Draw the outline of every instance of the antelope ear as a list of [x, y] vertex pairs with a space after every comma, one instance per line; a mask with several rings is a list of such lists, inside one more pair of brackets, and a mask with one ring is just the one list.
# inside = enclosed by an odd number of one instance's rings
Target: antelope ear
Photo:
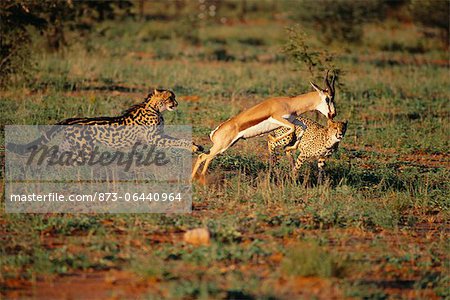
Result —
[[322, 91], [319, 86], [318, 86], [312, 82], [310, 82], [311, 85], [317, 92], [322, 93]]

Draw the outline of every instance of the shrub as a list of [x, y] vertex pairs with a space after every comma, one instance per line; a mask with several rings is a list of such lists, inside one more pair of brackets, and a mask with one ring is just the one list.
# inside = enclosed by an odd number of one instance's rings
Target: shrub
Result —
[[293, 62], [299, 70], [308, 71], [316, 81], [321, 81], [326, 70], [331, 70], [336, 77], [336, 85], [342, 87], [339, 78], [342, 73], [342, 71], [335, 62], [336, 55], [327, 51], [327, 49], [322, 47], [313, 47], [312, 43], [308, 42], [308, 35], [301, 30], [300, 26], [295, 26], [287, 29], [288, 33], [288, 39], [284, 47], [283, 51]]

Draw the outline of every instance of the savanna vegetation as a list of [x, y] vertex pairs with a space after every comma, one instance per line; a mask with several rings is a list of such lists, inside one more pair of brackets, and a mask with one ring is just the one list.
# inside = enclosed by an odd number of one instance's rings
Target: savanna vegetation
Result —
[[[320, 81], [326, 69], [334, 69], [338, 75], [336, 103], [338, 120], [349, 120], [349, 128], [337, 154], [328, 161], [326, 184], [317, 185], [317, 167], [313, 163], [303, 166], [298, 182], [290, 181], [288, 163], [283, 163], [276, 178], [268, 176], [266, 141], [264, 137], [239, 142], [212, 163], [206, 187], [194, 184], [192, 213], [168, 215], [154, 214], [10, 214], [0, 207], [0, 294], [6, 298], [60, 298], [101, 299], [105, 298], [182, 299], [320, 299], [343, 298], [366, 299], [436, 299], [449, 297], [449, 213], [450, 199], [448, 15], [448, 1], [240, 1], [151, 1], [121, 2], [29, 1], [1, 1], [1, 125], [28, 124], [52, 124], [67, 117], [114, 115], [142, 100], [152, 87], [173, 89], [179, 101], [178, 111], [165, 113], [166, 124], [192, 124], [194, 142], [209, 147], [209, 132], [224, 120], [270, 96], [299, 94], [310, 90], [309, 80]], [[191, 245], [183, 242], [183, 233], [194, 228], [207, 228], [212, 237], [208, 245]], [[323, 117], [311, 112], [308, 116], [324, 124]]]

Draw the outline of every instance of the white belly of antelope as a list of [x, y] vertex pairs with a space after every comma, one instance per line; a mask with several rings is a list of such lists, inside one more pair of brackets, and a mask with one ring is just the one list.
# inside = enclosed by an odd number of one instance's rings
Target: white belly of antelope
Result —
[[269, 132], [281, 126], [284, 126], [284, 124], [271, 117], [261, 122], [240, 132], [239, 131], [238, 138], [249, 138], [264, 134]]

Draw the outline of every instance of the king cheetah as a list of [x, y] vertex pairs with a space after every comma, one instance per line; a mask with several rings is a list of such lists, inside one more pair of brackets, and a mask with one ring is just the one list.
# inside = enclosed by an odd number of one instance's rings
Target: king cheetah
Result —
[[172, 91], [156, 89], [149, 94], [142, 103], [133, 106], [126, 110], [120, 116], [110, 117], [76, 118], [71, 118], [63, 120], [54, 125], [68, 125], [66, 126], [53, 126], [49, 131], [45, 132], [37, 139], [27, 144], [20, 144], [8, 143], [6, 147], [9, 150], [18, 154], [24, 155], [34, 150], [38, 147], [47, 144], [59, 131], [64, 131], [64, 139], [59, 148], [60, 152], [82, 153], [84, 155], [88, 155], [92, 152], [95, 142], [117, 150], [129, 149], [136, 143], [141, 141], [152, 144], [158, 147], [171, 147], [191, 150], [193, 152], [202, 151], [202, 147], [195, 144], [188, 140], [174, 138], [164, 134], [164, 121], [162, 113], [164, 110], [172, 111], [176, 109], [178, 105], [175, 95]]

